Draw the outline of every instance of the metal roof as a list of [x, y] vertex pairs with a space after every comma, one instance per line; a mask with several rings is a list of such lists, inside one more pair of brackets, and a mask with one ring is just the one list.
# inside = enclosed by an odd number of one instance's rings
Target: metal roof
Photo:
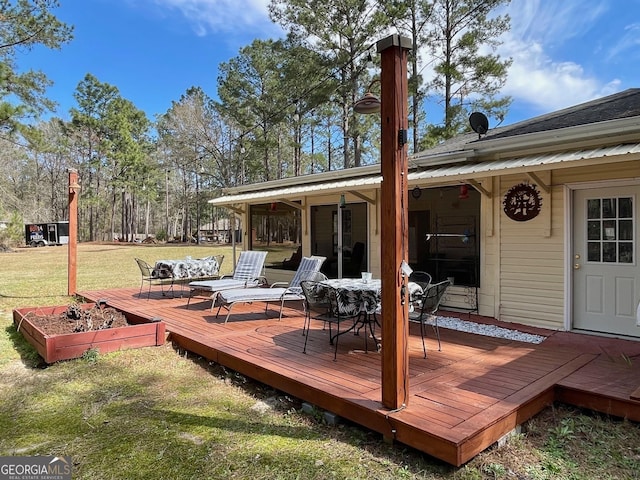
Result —
[[[377, 175], [353, 178], [342, 180], [308, 184], [300, 184], [268, 190], [261, 190], [244, 193], [228, 195], [209, 200], [209, 203], [215, 205], [227, 205], [238, 203], [267, 202], [283, 198], [297, 198], [311, 194], [318, 194], [338, 192], [343, 193], [350, 189], [366, 187], [370, 186], [375, 187], [379, 186], [382, 180], [382, 175]], [[251, 185], [247, 185], [246, 188], [251, 188]]]
[[520, 158], [480, 162], [425, 168], [409, 173], [409, 183], [420, 183], [420, 181], [429, 180], [440, 183], [444, 180], [452, 180], [464, 178], [472, 178], [480, 176], [494, 176], [502, 174], [506, 171], [512, 173], [532, 171], [547, 170], [551, 167], [560, 168], [575, 166], [575, 162], [580, 161], [585, 164], [594, 163], [603, 163], [607, 161], [620, 161], [620, 156], [633, 155], [640, 155], [640, 144], [625, 144], [600, 148], [568, 152], [548, 153], [538, 155], [526, 156]]
[[[633, 156], [624, 160], [640, 159], [640, 143], [634, 143], [584, 150], [525, 156], [518, 158], [470, 163], [460, 163], [443, 166], [419, 166], [408, 174], [408, 183], [415, 185], [435, 185], [480, 177], [495, 176], [506, 173], [528, 172], [575, 166], [577, 162], [588, 164], [620, 161], [622, 156]], [[379, 187], [382, 181], [382, 174], [363, 176], [319, 183], [305, 183], [265, 190], [227, 195], [210, 200], [210, 204], [219, 206], [246, 203], [268, 202], [280, 199], [294, 199], [309, 195], [336, 193], [344, 193], [350, 190]], [[349, 174], [345, 169], [345, 177]], [[248, 189], [253, 187], [246, 185]]]

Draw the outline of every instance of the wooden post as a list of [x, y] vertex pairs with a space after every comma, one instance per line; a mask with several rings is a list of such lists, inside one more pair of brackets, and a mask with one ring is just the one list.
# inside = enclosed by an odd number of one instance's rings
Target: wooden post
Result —
[[77, 224], [78, 202], [78, 196], [80, 189], [77, 170], [73, 169], [68, 169], [69, 179], [69, 231], [68, 254], [68, 295], [71, 296], [76, 293], [77, 285]]
[[401, 270], [402, 261], [408, 261], [408, 193], [407, 178], [408, 174], [407, 155], [408, 104], [407, 53], [413, 43], [409, 38], [393, 35], [377, 42], [377, 50], [381, 55], [381, 170], [382, 174], [381, 197], [381, 259], [382, 301], [382, 404], [389, 409], [397, 409], [407, 405], [408, 397], [408, 306], [404, 299], [406, 283]]

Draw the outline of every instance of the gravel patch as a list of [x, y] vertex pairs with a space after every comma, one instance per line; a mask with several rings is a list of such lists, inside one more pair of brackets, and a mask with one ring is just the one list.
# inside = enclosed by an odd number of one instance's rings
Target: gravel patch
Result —
[[485, 324], [481, 324], [474, 322], [463, 320], [459, 318], [438, 316], [438, 323], [439, 327], [460, 331], [493, 337], [501, 338], [523, 342], [537, 344], [541, 343], [547, 337], [522, 332], [493, 325]]

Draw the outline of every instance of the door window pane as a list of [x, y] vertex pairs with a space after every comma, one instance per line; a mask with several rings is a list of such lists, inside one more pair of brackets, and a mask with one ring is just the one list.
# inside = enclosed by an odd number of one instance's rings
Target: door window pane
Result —
[[622, 197], [618, 198], [587, 199], [586, 239], [587, 261], [592, 262], [621, 263], [628, 264], [634, 262], [634, 254], [636, 247], [635, 230], [635, 218], [634, 197]]
[[600, 240], [602, 239], [601, 234], [601, 222], [598, 220], [594, 221], [589, 221], [588, 224], [588, 240]]
[[627, 197], [618, 199], [619, 208], [619, 212], [618, 217], [621, 218], [633, 218], [633, 205], [632, 198]]
[[600, 200], [598, 199], [590, 199], [587, 203], [587, 218], [590, 219], [597, 219], [601, 218], [600, 211]]
[[617, 261], [616, 254], [616, 242], [603, 242], [603, 262], [612, 263]]
[[633, 240], [633, 220], [619, 220], [619, 227], [618, 238], [621, 240]]
[[617, 213], [616, 204], [616, 199], [612, 198], [607, 199], [602, 199], [602, 218], [615, 218]]
[[616, 222], [613, 220], [607, 220], [603, 222], [603, 231], [604, 235], [603, 239], [606, 240], [615, 240], [616, 238]]
[[601, 244], [598, 242], [588, 242], [588, 261], [593, 262], [601, 262], [600, 249]]
[[633, 256], [633, 242], [620, 242], [619, 247], [619, 263], [634, 263]]

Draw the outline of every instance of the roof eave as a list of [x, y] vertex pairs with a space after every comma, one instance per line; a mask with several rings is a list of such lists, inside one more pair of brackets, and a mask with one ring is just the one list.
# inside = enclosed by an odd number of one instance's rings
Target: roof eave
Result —
[[427, 151], [416, 154], [411, 158], [417, 166], [429, 166], [487, 158], [504, 158], [509, 155], [516, 156], [522, 155], [533, 150], [539, 151], [551, 151], [560, 145], [564, 151], [570, 149], [574, 146], [584, 147], [590, 145], [614, 144], [637, 139], [640, 134], [640, 116], [618, 119], [532, 133], [515, 135], [510, 137], [493, 138], [489, 135], [481, 140], [470, 140], [463, 148], [456, 151], [429, 155]]

